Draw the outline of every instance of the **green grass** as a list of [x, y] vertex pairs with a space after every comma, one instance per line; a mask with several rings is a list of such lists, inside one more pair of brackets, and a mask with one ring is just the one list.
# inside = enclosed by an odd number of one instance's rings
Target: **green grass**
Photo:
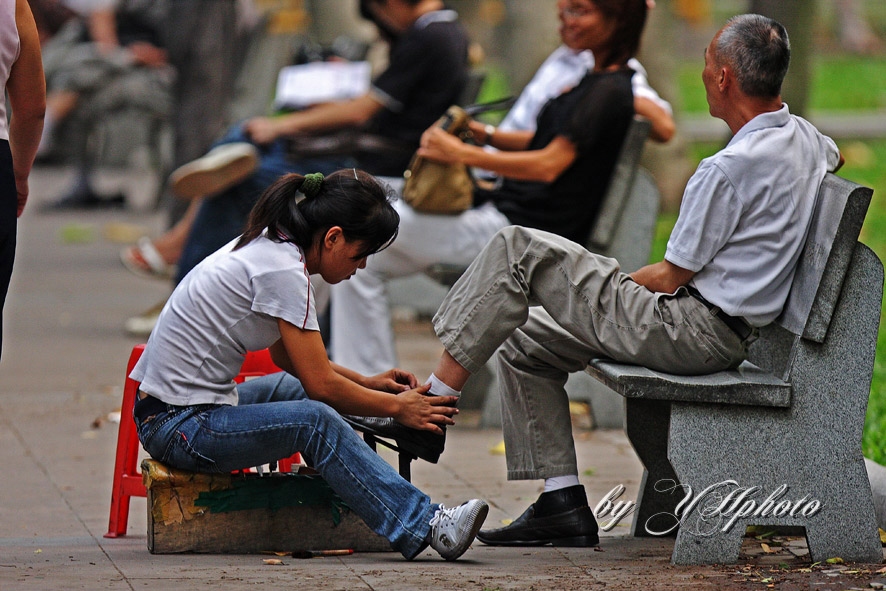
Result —
[[[886, 261], [886, 139], [867, 142], [840, 142], [840, 149], [848, 161], [838, 175], [874, 189], [873, 199], [862, 230], [861, 240], [875, 251], [882, 260]], [[875, 365], [866, 421], [863, 436], [863, 451], [865, 456], [886, 465], [886, 305], [882, 311]], [[674, 212], [659, 216], [651, 260], [657, 261], [662, 259], [669, 236], [677, 217]], [[716, 152], [721, 145], [715, 144], [696, 144], [689, 147], [691, 156], [696, 162]]]
[[[820, 111], [875, 110], [886, 109], [886, 57], [864, 57], [838, 55], [834, 56], [818, 56], [815, 61], [810, 102], [810, 109]], [[708, 109], [701, 77], [702, 63], [700, 59], [695, 62], [681, 64], [677, 70], [682, 108], [685, 112], [696, 114], [706, 113]]]

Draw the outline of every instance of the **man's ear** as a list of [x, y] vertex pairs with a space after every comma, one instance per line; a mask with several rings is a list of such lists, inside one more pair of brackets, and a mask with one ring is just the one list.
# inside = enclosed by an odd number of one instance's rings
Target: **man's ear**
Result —
[[728, 66], [722, 66], [719, 70], [718, 78], [717, 83], [718, 87], [721, 92], [725, 92], [732, 83], [733, 74], [731, 70]]

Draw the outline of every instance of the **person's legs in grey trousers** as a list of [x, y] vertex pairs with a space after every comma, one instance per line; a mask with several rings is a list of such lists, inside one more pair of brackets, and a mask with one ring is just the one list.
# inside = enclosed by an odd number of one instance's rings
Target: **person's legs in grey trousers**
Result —
[[[589, 253], [581, 246], [553, 234], [511, 226], [499, 232], [451, 290], [434, 319], [435, 330], [450, 355], [469, 372], [477, 371], [506, 339], [499, 364], [503, 401], [503, 418], [510, 479], [542, 478], [576, 472], [564, 384], [568, 372], [581, 370], [592, 357], [607, 357], [677, 374], [706, 374], [738, 365], [746, 354], [739, 337], [682, 288], [672, 295], [651, 292], [620, 271], [616, 260]], [[540, 305], [548, 315], [535, 311], [528, 323], [530, 306]]]

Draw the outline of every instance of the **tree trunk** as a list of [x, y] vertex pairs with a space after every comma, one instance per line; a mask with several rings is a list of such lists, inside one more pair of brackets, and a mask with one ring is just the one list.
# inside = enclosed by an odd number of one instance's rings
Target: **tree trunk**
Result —
[[[687, 34], [688, 28], [677, 20], [670, 2], [659, 2], [657, 7], [650, 12], [642, 41], [639, 59], [647, 71], [650, 84], [660, 95], [671, 103], [677, 123], [677, 132], [670, 142], [663, 144], [647, 141], [642, 162], [653, 176], [661, 194], [662, 209], [666, 211], [678, 210], [686, 182], [694, 170], [694, 164], [688, 160], [686, 137], [680, 131], [679, 117], [681, 109], [675, 56], [679, 53], [674, 49], [680, 46], [680, 37]], [[700, 42], [698, 53], [698, 76], [702, 68], [701, 50], [706, 42]]]
[[750, 11], [772, 18], [784, 25], [788, 32], [791, 43], [791, 64], [783, 86], [782, 95], [785, 102], [789, 104], [792, 114], [803, 115], [807, 109], [812, 73], [813, 41], [813, 30], [818, 0], [750, 0]]

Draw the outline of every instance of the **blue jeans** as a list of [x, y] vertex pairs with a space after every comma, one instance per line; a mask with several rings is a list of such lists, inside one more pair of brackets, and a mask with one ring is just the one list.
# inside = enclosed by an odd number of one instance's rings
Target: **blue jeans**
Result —
[[165, 406], [165, 410], [136, 421], [139, 438], [149, 454], [158, 461], [181, 470], [223, 473], [272, 462], [302, 452], [338, 495], [377, 533], [387, 538], [394, 548], [410, 559], [425, 548], [430, 530], [429, 522], [438, 505], [430, 504], [430, 498], [405, 480], [386, 462], [368, 447], [330, 406], [308, 399], [299, 380], [284, 372], [251, 380], [238, 386], [239, 402], [237, 406], [223, 405]]
[[[285, 140], [279, 140], [267, 145], [256, 145], [260, 153], [259, 165], [254, 174], [240, 183], [214, 196], [203, 200], [178, 263], [175, 284], [179, 283], [191, 269], [208, 256], [238, 236], [243, 232], [250, 211], [264, 190], [281, 176], [288, 173], [306, 174], [320, 171], [325, 175], [353, 165], [352, 159], [345, 157], [322, 159], [305, 159], [295, 162], [288, 159]], [[252, 143], [240, 124], [233, 125], [214, 146], [230, 143]]]

